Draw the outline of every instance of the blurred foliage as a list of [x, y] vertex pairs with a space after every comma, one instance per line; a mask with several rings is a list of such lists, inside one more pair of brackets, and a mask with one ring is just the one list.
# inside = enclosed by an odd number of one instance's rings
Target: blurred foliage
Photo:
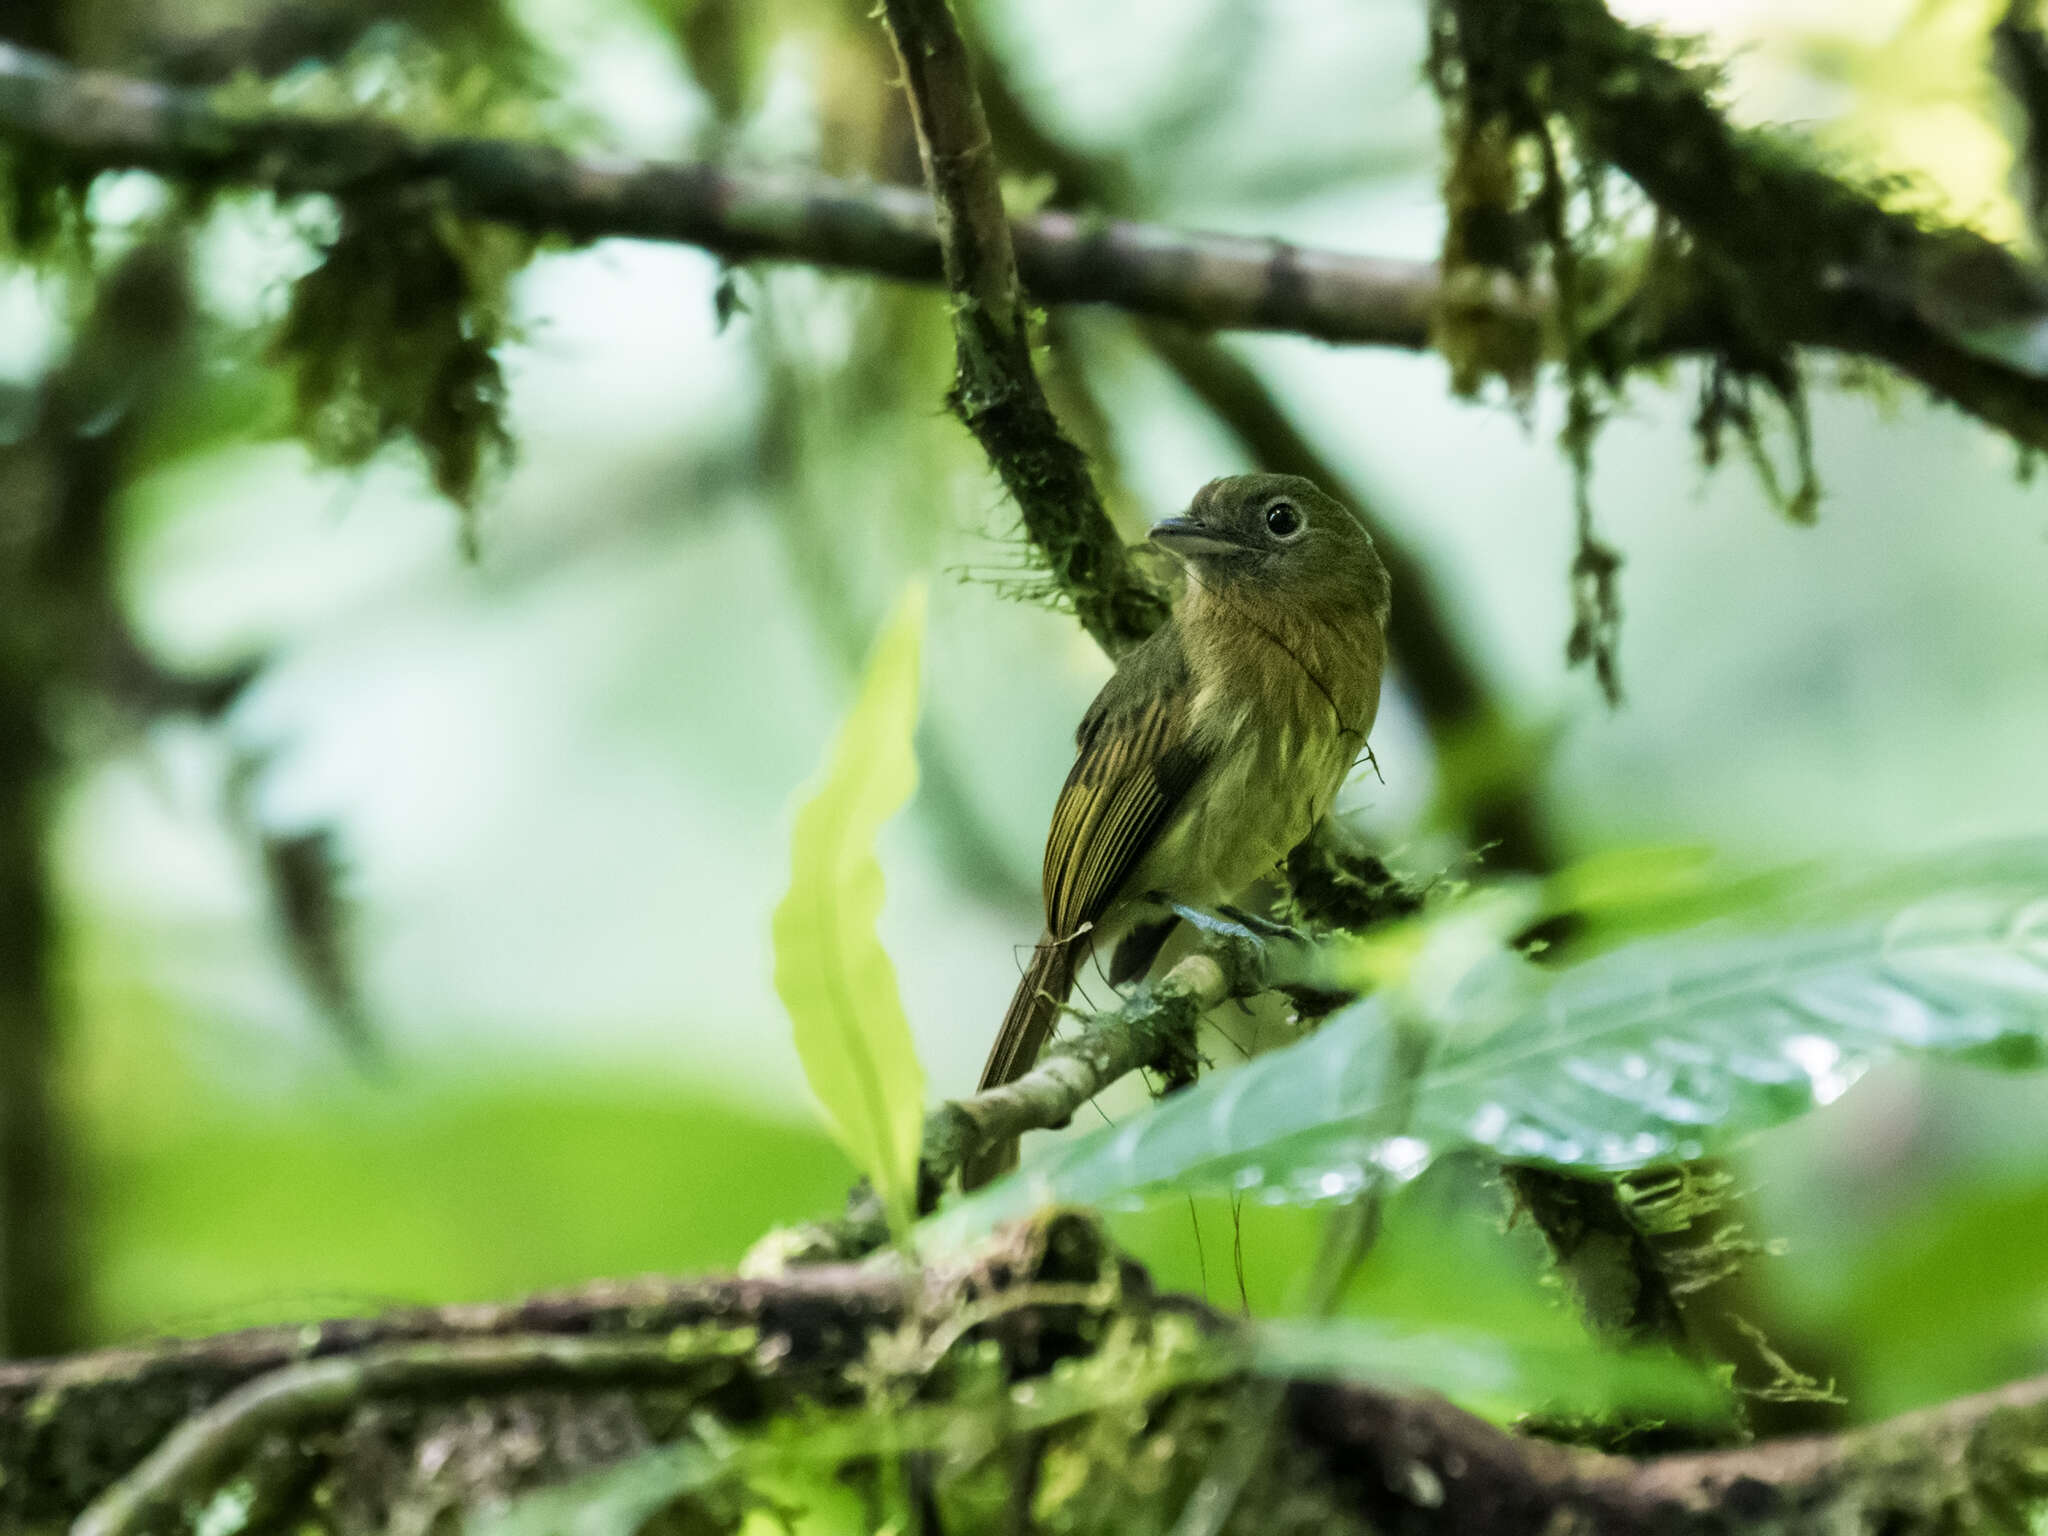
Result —
[[2012, 241], [2025, 233], [2011, 179], [2019, 172], [2007, 119], [2011, 107], [1985, 60], [1986, 40], [2008, 0], [1914, 0], [1893, 19], [1843, 12], [1832, 28], [1789, 16], [1767, 27], [1757, 44], [1767, 57], [1786, 62], [1815, 80], [1847, 88], [1842, 110], [1813, 124], [1816, 140], [1831, 150], [1908, 184], [1916, 201], [1941, 218], [1971, 223], [1996, 240]]
[[[841, 1197], [856, 1171], [823, 1131], [683, 1076], [631, 1070], [612, 1058], [549, 1065], [483, 1056], [450, 1062], [401, 1061], [372, 1078], [345, 1069], [316, 1038], [255, 1040], [161, 991], [127, 932], [73, 913], [66, 945], [65, 987], [79, 1012], [64, 1055], [62, 1089], [72, 1113], [87, 1242], [87, 1312], [95, 1338], [108, 1342], [571, 1286], [596, 1275], [729, 1270], [766, 1227], [807, 1216]], [[302, 1078], [284, 1091], [263, 1080], [273, 1068]], [[261, 1068], [254, 1083], [222, 1065], [254, 1062]]]
[[90, 1311], [96, 1335], [105, 1340], [197, 1332], [428, 1301], [483, 1299], [575, 1284], [594, 1275], [729, 1270], [766, 1226], [827, 1208], [843, 1195], [854, 1169], [822, 1134], [733, 1104], [724, 1093], [594, 1069], [585, 1073], [408, 1074], [401, 1083], [335, 1087], [315, 1101], [275, 1106], [210, 1102], [199, 1085], [159, 1079], [142, 1125], [89, 1105], [83, 1182], [92, 1212]]
[[1785, 1309], [1794, 1327], [1825, 1357], [1853, 1361], [1854, 1376], [1844, 1383], [1861, 1414], [1875, 1417], [1976, 1390], [1982, 1382], [2021, 1378], [2042, 1369], [2044, 1313], [2041, 1277], [2048, 1265], [2048, 1179], [1987, 1167], [1969, 1179], [1947, 1179], [1917, 1195], [1913, 1208], [1890, 1230], [1848, 1230], [1835, 1236], [1831, 1252], [1806, 1253], [1807, 1262], [1829, 1272], [1824, 1310], [1807, 1294]]
[[488, 69], [510, 80], [531, 80], [539, 61], [515, 8], [501, 0], [60, 0], [39, 0], [49, 20], [27, 37], [18, 24], [5, 30], [36, 47], [98, 66], [132, 70], [198, 86], [239, 79], [270, 79], [341, 63], [360, 48], [383, 49], [410, 41], [462, 67]]
[[63, 254], [78, 258], [84, 253], [85, 228], [82, 206], [87, 184], [46, 159], [12, 146], [0, 145], [0, 257], [19, 262], [39, 263]]

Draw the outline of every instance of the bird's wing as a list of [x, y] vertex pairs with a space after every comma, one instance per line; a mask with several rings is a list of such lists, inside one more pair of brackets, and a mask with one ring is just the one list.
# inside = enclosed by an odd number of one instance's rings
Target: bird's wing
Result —
[[1054, 811], [1046, 849], [1043, 882], [1048, 929], [1056, 937], [1066, 937], [1099, 920], [1181, 806], [1211, 755], [1191, 738], [1186, 668], [1181, 665], [1119, 673], [1103, 691], [1081, 725], [1078, 756]]

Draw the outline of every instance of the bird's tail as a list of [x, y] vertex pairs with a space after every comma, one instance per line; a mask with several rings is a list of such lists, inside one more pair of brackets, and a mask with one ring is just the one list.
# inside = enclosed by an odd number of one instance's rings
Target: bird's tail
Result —
[[[981, 1075], [978, 1092], [1003, 1086], [1027, 1073], [1035, 1063], [1071, 991], [1084, 939], [1078, 936], [1060, 941], [1047, 934], [1036, 945], [1031, 963], [1018, 984]], [[1015, 1137], [988, 1147], [968, 1160], [962, 1171], [963, 1188], [972, 1190], [1015, 1167], [1019, 1150]]]

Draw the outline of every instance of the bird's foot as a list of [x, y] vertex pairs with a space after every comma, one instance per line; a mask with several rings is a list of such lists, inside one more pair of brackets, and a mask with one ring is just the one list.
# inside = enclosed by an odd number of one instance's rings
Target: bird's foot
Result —
[[1169, 903], [1170, 909], [1199, 931], [1215, 937], [1248, 940], [1261, 944], [1281, 943], [1308, 943], [1307, 936], [1299, 930], [1280, 922], [1254, 914], [1234, 905], [1220, 905], [1213, 909], [1199, 908], [1180, 903]]

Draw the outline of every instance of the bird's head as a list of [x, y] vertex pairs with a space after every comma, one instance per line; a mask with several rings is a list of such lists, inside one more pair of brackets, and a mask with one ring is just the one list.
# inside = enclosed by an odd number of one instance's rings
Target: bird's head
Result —
[[1161, 520], [1150, 529], [1151, 540], [1181, 559], [1198, 585], [1248, 599], [1264, 598], [1317, 612], [1369, 612], [1384, 626], [1389, 608], [1390, 580], [1369, 533], [1349, 510], [1302, 476], [1250, 474], [1212, 480], [1196, 493], [1185, 514]]

